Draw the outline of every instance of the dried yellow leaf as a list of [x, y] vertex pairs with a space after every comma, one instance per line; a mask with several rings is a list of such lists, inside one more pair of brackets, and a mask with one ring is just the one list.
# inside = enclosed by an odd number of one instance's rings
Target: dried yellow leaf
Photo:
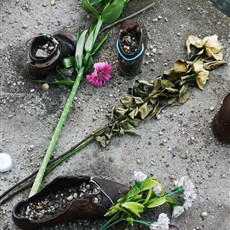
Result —
[[185, 62], [187, 61], [179, 60], [175, 62], [173, 68], [174, 73], [180, 73], [178, 74], [186, 73], [188, 70], [188, 64]]

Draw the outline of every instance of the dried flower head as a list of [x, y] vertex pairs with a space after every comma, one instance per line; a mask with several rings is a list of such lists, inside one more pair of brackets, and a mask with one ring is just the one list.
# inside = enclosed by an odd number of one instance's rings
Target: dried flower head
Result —
[[92, 85], [97, 86], [103, 86], [106, 82], [110, 80], [112, 71], [112, 65], [108, 64], [108, 62], [98, 62], [100, 63], [95, 63], [94, 66], [95, 71], [91, 74], [86, 76], [86, 78]]
[[186, 43], [187, 50], [189, 57], [192, 52], [190, 47], [191, 45], [199, 49], [203, 49], [203, 50], [207, 56], [216, 60], [219, 61], [223, 60], [223, 47], [219, 41], [217, 35], [208, 36], [203, 39], [203, 40], [195, 36], [191, 35], [190, 35], [187, 40]]
[[196, 74], [196, 81], [199, 88], [203, 90], [205, 86], [208, 79], [209, 73], [210, 72], [204, 69], [204, 63], [202, 61], [198, 61], [194, 63], [192, 68], [193, 70]]

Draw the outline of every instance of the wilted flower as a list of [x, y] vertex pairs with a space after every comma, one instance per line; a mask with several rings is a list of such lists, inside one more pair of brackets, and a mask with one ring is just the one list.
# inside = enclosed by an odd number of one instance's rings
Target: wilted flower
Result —
[[206, 37], [203, 39], [203, 43], [206, 49], [204, 50], [207, 52], [205, 52], [207, 56], [212, 57], [217, 60], [223, 60], [223, 47], [219, 41], [218, 42], [218, 37], [217, 35], [213, 35], [213, 36]]
[[205, 71], [204, 66], [202, 61], [199, 61], [194, 63], [192, 68], [195, 73], [197, 74], [196, 77], [196, 81], [199, 88], [203, 90], [205, 86], [208, 79], [209, 73], [210, 72], [206, 70]]
[[167, 214], [163, 213], [161, 213], [158, 218], [157, 222], [155, 222], [150, 225], [150, 230], [168, 230], [169, 228], [169, 217], [168, 219]]
[[142, 172], [138, 171], [134, 171], [134, 175], [135, 181], [140, 182], [145, 181], [143, 180], [147, 179], [147, 175]]
[[202, 49], [203, 47], [205, 54], [209, 57], [214, 58], [214, 59], [219, 61], [223, 60], [223, 47], [219, 41], [217, 35], [209, 36], [204, 38], [203, 40], [195, 36], [191, 35], [187, 38], [186, 44], [188, 55], [192, 54], [190, 53], [192, 52], [190, 47], [191, 45], [199, 49]]
[[108, 62], [98, 62], [100, 63], [95, 63], [94, 66], [95, 71], [90, 75], [87, 75], [86, 77], [87, 79], [92, 85], [97, 86], [103, 86], [111, 77], [112, 69], [112, 65], [108, 64]]

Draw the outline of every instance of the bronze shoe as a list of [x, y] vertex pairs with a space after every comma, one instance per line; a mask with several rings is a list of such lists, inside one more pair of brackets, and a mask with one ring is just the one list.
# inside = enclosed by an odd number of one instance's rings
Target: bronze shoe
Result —
[[123, 195], [128, 192], [129, 188], [126, 186], [113, 181], [99, 178], [93, 178], [86, 176], [79, 176], [77, 177], [58, 177], [46, 186], [38, 193], [28, 199], [28, 200], [17, 203], [13, 210], [12, 215], [14, 223], [21, 229], [26, 230], [34, 230], [49, 226], [75, 221], [79, 219], [91, 219], [102, 218], [112, 205]]
[[119, 37], [117, 41], [116, 46], [118, 53], [118, 63], [119, 61], [118, 68], [119, 74], [128, 78], [126, 79], [131, 79], [136, 75], [141, 72], [141, 68], [144, 56], [145, 51], [147, 47], [147, 42], [148, 38], [146, 29], [144, 25], [140, 22], [129, 19], [123, 22], [120, 29]]
[[52, 73], [60, 62], [62, 60], [69, 55], [74, 55], [76, 43], [76, 37], [74, 34], [67, 32], [61, 32], [52, 36], [45, 34], [41, 34], [32, 39], [29, 47], [28, 56], [28, 61], [26, 66], [29, 77], [33, 79], [45, 79], [48, 75]]
[[214, 134], [219, 141], [225, 143], [230, 144], [230, 92], [225, 98], [221, 107], [218, 112], [215, 116], [212, 123], [212, 129]]

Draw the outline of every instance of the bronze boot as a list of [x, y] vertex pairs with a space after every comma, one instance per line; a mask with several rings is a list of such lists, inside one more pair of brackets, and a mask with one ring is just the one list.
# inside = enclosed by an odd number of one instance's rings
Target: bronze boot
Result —
[[230, 92], [225, 98], [221, 107], [218, 112], [215, 116], [212, 123], [212, 129], [214, 134], [219, 141], [225, 143], [230, 144]]
[[118, 68], [119, 74], [126, 77], [127, 79], [131, 79], [136, 75], [141, 72], [141, 67], [143, 60], [145, 51], [147, 47], [147, 42], [148, 38], [146, 29], [144, 25], [140, 22], [132, 20], [131, 21], [130, 19], [123, 22], [120, 29], [119, 37], [116, 43], [116, 47], [118, 52], [118, 63], [119, 61]]
[[40, 228], [69, 222], [73, 222], [79, 219], [90, 219], [103, 218], [105, 214], [114, 203], [122, 196], [129, 191], [129, 187], [126, 186], [113, 181], [101, 178], [94, 178], [86, 176], [67, 176], [65, 177], [58, 177], [51, 182], [38, 193], [31, 197], [27, 200], [17, 203], [13, 210], [12, 214], [14, 223], [21, 229], [26, 230], [35, 230]]
[[26, 70], [29, 77], [33, 79], [44, 79], [50, 74], [54, 71], [57, 66], [63, 59], [69, 55], [74, 55], [76, 43], [76, 36], [69, 32], [61, 32], [52, 36], [47, 34], [41, 34], [32, 39], [29, 46], [28, 55], [28, 61], [26, 66]]

